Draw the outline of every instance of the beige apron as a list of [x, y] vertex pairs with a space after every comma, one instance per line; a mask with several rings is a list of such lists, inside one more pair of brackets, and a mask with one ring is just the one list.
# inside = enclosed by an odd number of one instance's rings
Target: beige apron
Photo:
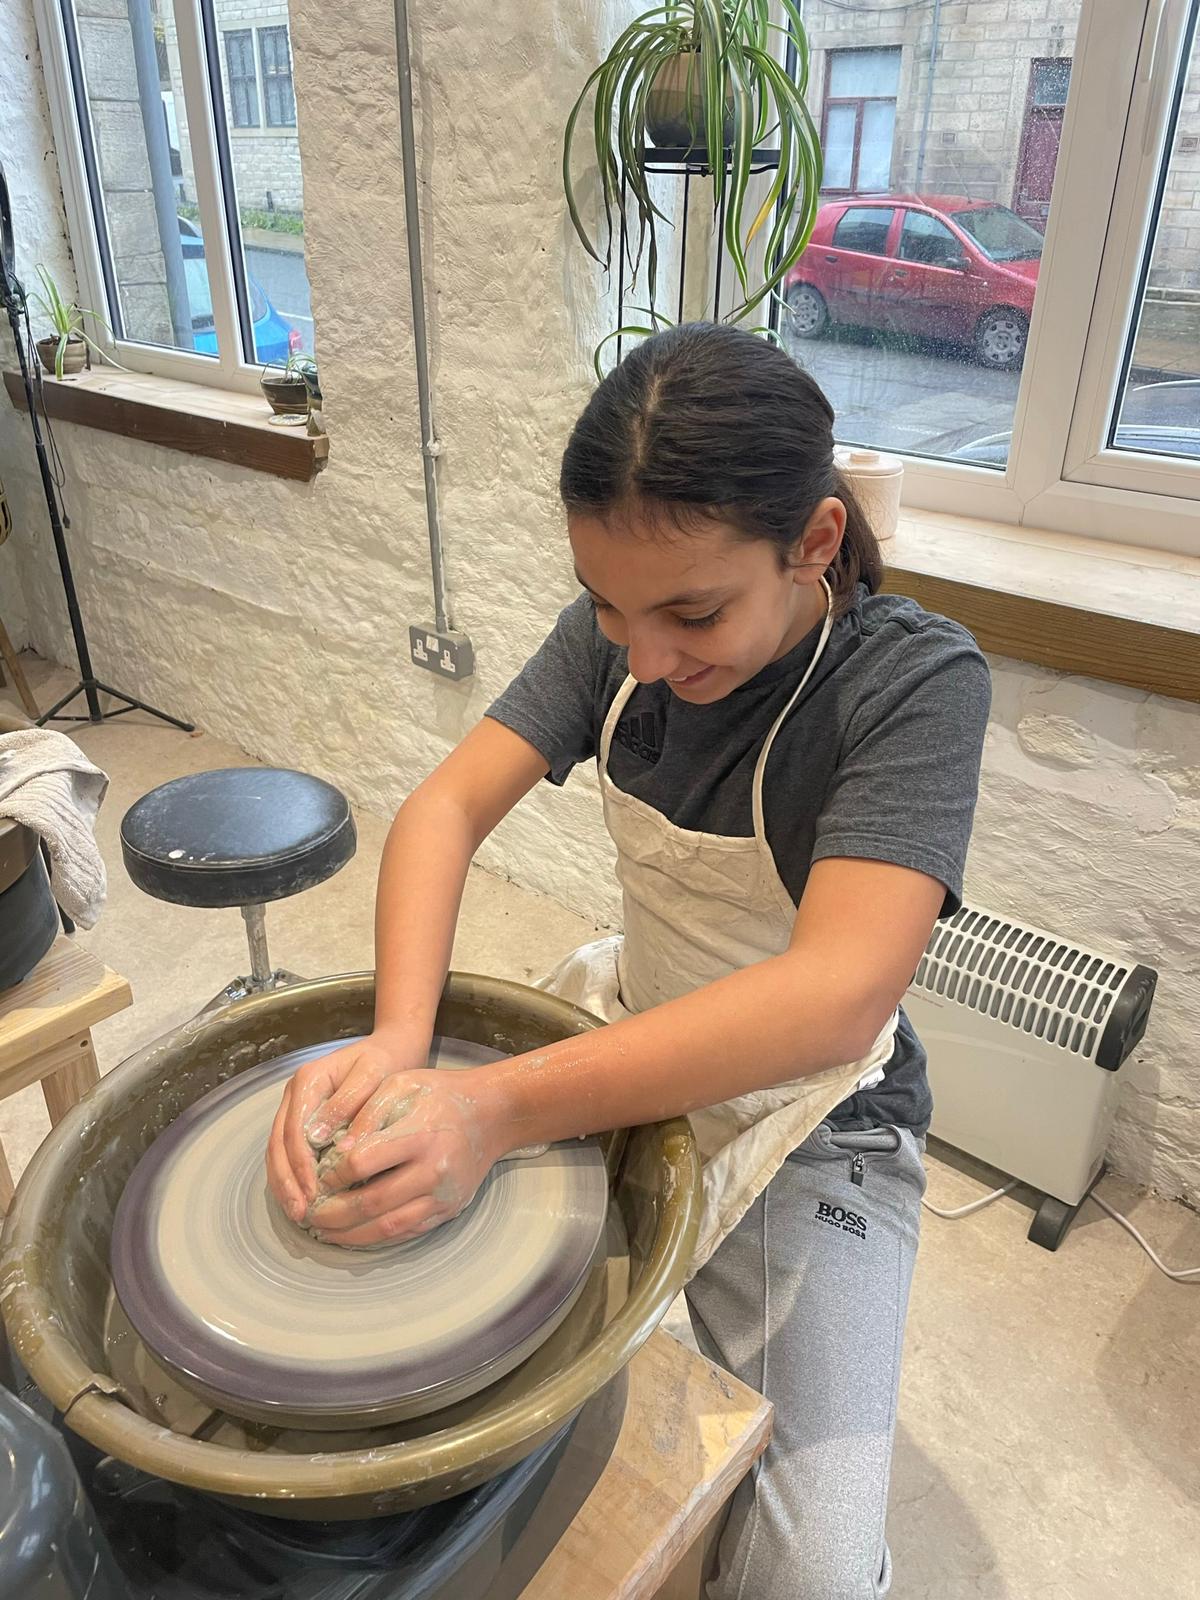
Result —
[[[808, 682], [828, 642], [833, 623], [832, 598], [826, 586], [827, 615], [814, 658], [762, 746], [753, 779], [753, 837], [718, 836], [676, 827], [654, 808], [617, 788], [608, 777], [608, 758], [616, 723], [637, 682], [629, 676], [613, 702], [602, 732], [598, 761], [605, 822], [617, 849], [625, 935], [599, 941], [572, 952], [540, 986], [612, 1022], [686, 994], [746, 966], [783, 953], [789, 944], [796, 911], [766, 841], [763, 812], [763, 778], [774, 740]], [[746, 1094], [690, 1116], [703, 1160], [704, 1204], [692, 1272], [697, 1271], [748, 1210], [788, 1156], [837, 1104], [859, 1087], [879, 1080], [892, 1051], [898, 1016], [894, 1013], [864, 1060]]]

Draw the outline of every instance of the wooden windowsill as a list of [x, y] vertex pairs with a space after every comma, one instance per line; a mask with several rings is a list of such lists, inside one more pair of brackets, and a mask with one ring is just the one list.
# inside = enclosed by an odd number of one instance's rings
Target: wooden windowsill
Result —
[[[43, 373], [42, 391], [50, 420], [76, 423], [196, 455], [229, 462], [282, 477], [308, 481], [326, 464], [328, 437], [308, 435], [304, 427], [282, 427], [271, 423], [267, 401], [259, 396], [107, 369], [95, 369], [61, 381]], [[5, 386], [15, 408], [26, 410], [26, 397], [19, 373], [9, 370], [4, 373]]]
[[885, 589], [912, 596], [928, 609], [950, 616], [969, 629], [987, 652], [1172, 697], [1200, 703], [1200, 559], [1079, 537], [905, 508], [895, 540], [888, 545]]

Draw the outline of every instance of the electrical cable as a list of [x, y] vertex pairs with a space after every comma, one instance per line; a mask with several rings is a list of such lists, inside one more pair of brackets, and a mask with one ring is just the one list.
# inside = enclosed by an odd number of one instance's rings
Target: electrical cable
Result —
[[954, 1209], [940, 1209], [926, 1199], [922, 1199], [922, 1205], [934, 1215], [947, 1220], [955, 1220], [973, 1214], [1009, 1192], [1016, 1187], [1018, 1180], [1014, 1180], [972, 1202]]
[[[1200, 1278], [1200, 1266], [1183, 1269], [1174, 1269], [1167, 1266], [1132, 1222], [1098, 1195], [1093, 1193], [1087, 1197], [1131, 1235], [1157, 1268], [1173, 1281], [1182, 1282]], [[956, 1220], [970, 1215], [982, 1209], [1008, 1193], [1017, 1186], [1018, 1180], [1013, 1179], [1009, 1183], [958, 1208], [942, 1209], [923, 1198], [922, 1206], [936, 1216], [948, 1220]]]
[[1088, 1197], [1132, 1236], [1159, 1269], [1169, 1278], [1176, 1281], [1182, 1281], [1200, 1276], [1200, 1266], [1184, 1269], [1171, 1269], [1163, 1262], [1149, 1243], [1130, 1220], [1094, 1193]]

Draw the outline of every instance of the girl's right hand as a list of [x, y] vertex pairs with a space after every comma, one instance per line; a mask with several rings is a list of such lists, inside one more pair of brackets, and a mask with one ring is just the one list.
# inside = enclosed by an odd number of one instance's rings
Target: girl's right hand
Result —
[[287, 1084], [272, 1126], [267, 1153], [268, 1184], [290, 1220], [301, 1223], [317, 1193], [315, 1148], [328, 1145], [337, 1131], [345, 1129], [388, 1075], [428, 1066], [428, 1044], [419, 1051], [399, 1042], [373, 1035], [341, 1048], [300, 1068]]

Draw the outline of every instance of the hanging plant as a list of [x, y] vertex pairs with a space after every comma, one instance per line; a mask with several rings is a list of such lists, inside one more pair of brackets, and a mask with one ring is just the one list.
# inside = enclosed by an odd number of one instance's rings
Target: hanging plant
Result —
[[[631, 207], [637, 220], [629, 229], [629, 264], [636, 271], [645, 255], [650, 306], [655, 305], [658, 262], [657, 224], [670, 221], [652, 199], [646, 170], [646, 138], [700, 154], [714, 181], [714, 212], [726, 203], [724, 241], [745, 298], [728, 320], [739, 321], [777, 287], [806, 246], [818, 210], [822, 165], [818, 134], [804, 100], [809, 70], [808, 40], [794, 0], [779, 0], [786, 28], [770, 22], [771, 0], [681, 0], [645, 11], [621, 35], [587, 81], [567, 120], [563, 155], [564, 191], [573, 226], [586, 250], [606, 268], [610, 266], [615, 222], [619, 230], [622, 207]], [[598, 244], [582, 220], [572, 173], [577, 135], [588, 98], [593, 98], [590, 137], [601, 180], [604, 236]], [[747, 224], [745, 204], [756, 152], [769, 138], [779, 153], [779, 164], [764, 202]], [[752, 285], [746, 257], [757, 234], [773, 217], [763, 280]], [[789, 35], [797, 50], [796, 77], [792, 78], [770, 50]]]

